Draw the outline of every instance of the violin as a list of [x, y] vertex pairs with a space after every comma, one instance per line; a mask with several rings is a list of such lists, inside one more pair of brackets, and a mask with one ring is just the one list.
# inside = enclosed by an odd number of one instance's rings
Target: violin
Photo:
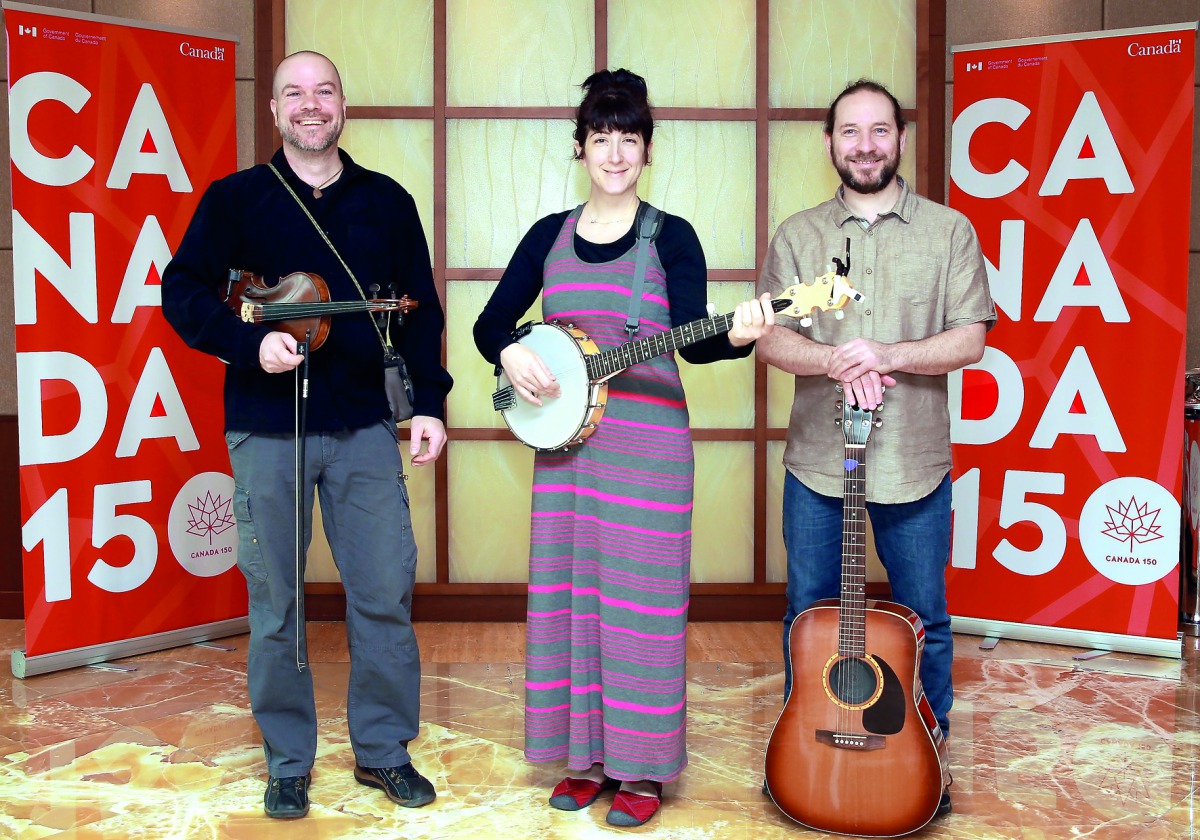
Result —
[[325, 342], [330, 329], [330, 315], [341, 313], [395, 311], [405, 314], [418, 307], [418, 303], [406, 295], [398, 299], [372, 299], [341, 301], [331, 301], [327, 283], [316, 273], [296, 272], [283, 277], [273, 286], [268, 286], [260, 275], [230, 268], [225, 301], [245, 323], [279, 322], [278, 329], [291, 335], [299, 341], [308, 340], [310, 350], [316, 350]]

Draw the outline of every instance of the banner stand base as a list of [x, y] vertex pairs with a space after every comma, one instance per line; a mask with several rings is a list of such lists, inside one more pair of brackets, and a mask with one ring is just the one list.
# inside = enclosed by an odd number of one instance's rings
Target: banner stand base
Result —
[[1182, 658], [1182, 636], [1178, 635], [1173, 639], [1165, 639], [1036, 625], [968, 617], [951, 616], [952, 632], [989, 637], [1000, 637], [1008, 639], [1039, 642], [1083, 648], [1096, 651], [1116, 651], [1165, 657], [1178, 659]]
[[109, 661], [135, 655], [248, 632], [248, 617], [244, 616], [187, 628], [64, 651], [31, 656], [26, 656], [25, 650], [13, 650], [11, 661], [13, 675], [20, 679], [60, 670]]

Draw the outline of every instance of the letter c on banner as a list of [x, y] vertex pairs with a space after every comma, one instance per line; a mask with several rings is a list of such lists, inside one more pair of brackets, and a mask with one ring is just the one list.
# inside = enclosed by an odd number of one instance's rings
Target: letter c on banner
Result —
[[35, 149], [29, 139], [28, 120], [34, 105], [47, 100], [54, 100], [64, 104], [77, 114], [92, 95], [83, 85], [66, 75], [52, 72], [35, 72], [22, 77], [11, 86], [9, 98], [11, 137], [10, 141], [12, 162], [24, 174], [35, 182], [49, 186], [66, 186], [80, 180], [91, 170], [94, 160], [77, 145], [61, 158], [50, 158]]
[[1012, 99], [994, 98], [978, 101], [965, 108], [954, 121], [952, 129], [950, 174], [954, 182], [966, 193], [977, 198], [993, 199], [1015, 191], [1030, 175], [1027, 169], [1010, 159], [1001, 171], [994, 173], [983, 173], [971, 163], [969, 149], [971, 140], [976, 130], [987, 123], [1000, 123], [1014, 130], [1018, 128], [1031, 113], [1026, 106]]

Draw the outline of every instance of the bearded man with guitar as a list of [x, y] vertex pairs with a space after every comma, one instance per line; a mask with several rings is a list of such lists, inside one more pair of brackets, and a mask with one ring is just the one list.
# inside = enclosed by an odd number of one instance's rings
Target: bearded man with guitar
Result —
[[[941, 735], [948, 734], [952, 692], [951, 669], [953, 645], [946, 601], [945, 569], [949, 560], [951, 531], [950, 426], [947, 399], [947, 373], [982, 359], [986, 332], [996, 319], [978, 239], [966, 217], [916, 194], [897, 172], [906, 141], [905, 119], [896, 98], [881, 85], [866, 79], [849, 84], [830, 105], [824, 125], [825, 147], [843, 184], [832, 199], [788, 218], [773, 237], [756, 292], [771, 295], [786, 286], [821, 273], [831, 260], [845, 253], [849, 279], [866, 301], [846, 308], [844, 319], [816, 317], [808, 327], [789, 317], [779, 317], [780, 327], [757, 341], [758, 358], [796, 376], [796, 388], [785, 452], [783, 524], [788, 566], [787, 611], [784, 621], [785, 699], [801, 681], [822, 681], [829, 674], [793, 672], [791, 627], [797, 616], [821, 599], [838, 599], [843, 543], [843, 487], [851, 468], [848, 441], [835, 423], [837, 400], [871, 413], [881, 406], [887, 388], [885, 421], [872, 438], [865, 471], [865, 507], [894, 599], [918, 615], [924, 632], [924, 655], [917, 649], [919, 677]], [[949, 792], [933, 789], [936, 815], [950, 812]], [[773, 777], [768, 763], [768, 784], [773, 795], [793, 780]], [[837, 749], [814, 740], [802, 749]], [[887, 738], [874, 737], [875, 748], [887, 750]], [[865, 791], [880, 780], [863, 779]]]

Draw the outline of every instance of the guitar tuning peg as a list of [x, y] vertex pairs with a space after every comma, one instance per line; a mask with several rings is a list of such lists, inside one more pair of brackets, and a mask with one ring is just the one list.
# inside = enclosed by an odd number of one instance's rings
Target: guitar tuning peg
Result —
[[844, 319], [845, 315], [844, 311], [840, 309], [836, 309], [834, 313], [835, 319], [840, 321]]
[[883, 420], [881, 419], [875, 419], [873, 425], [877, 428], [881, 427], [883, 424]]
[[843, 392], [843, 387], [841, 383], [839, 382], [834, 384], [834, 389], [839, 393]]
[[835, 426], [841, 426], [843, 422], [841, 418], [834, 418], [834, 422]]
[[835, 409], [839, 410], [839, 411], [843, 410], [844, 406], [842, 401], [840, 400], [839, 400], [835, 402]]

